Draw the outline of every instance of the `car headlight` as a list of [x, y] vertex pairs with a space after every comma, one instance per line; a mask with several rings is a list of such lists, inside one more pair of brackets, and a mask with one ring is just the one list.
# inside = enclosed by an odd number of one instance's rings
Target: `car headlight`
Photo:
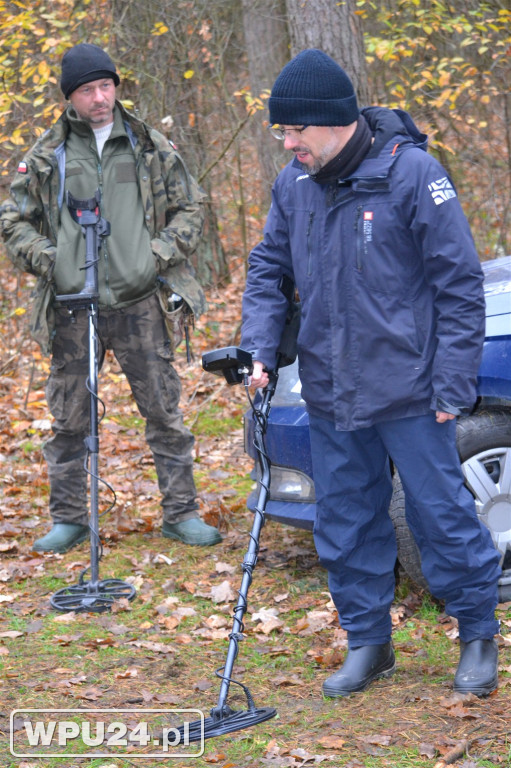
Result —
[[312, 479], [305, 474], [295, 469], [291, 469], [276, 465], [272, 465], [271, 470], [270, 493], [270, 499], [277, 501], [285, 501], [306, 502], [313, 503], [315, 499], [314, 485]]

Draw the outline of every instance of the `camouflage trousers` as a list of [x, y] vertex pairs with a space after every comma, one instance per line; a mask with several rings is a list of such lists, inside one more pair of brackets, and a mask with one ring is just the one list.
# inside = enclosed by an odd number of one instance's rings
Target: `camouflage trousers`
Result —
[[[111, 349], [127, 379], [139, 411], [146, 422], [145, 436], [153, 456], [162, 498], [163, 520], [174, 523], [198, 516], [193, 470], [193, 436], [185, 426], [179, 406], [181, 383], [173, 366], [169, 340], [157, 297], [153, 295], [124, 309], [99, 311], [97, 316], [98, 370], [102, 366], [106, 350]], [[65, 309], [58, 309], [50, 373], [46, 387], [47, 403], [54, 418], [53, 437], [45, 444], [44, 455], [47, 462], [50, 482], [50, 511], [53, 522], [88, 524], [88, 478], [84, 464], [86, 456], [85, 438], [90, 434], [90, 394], [86, 386], [89, 372], [89, 353], [88, 310], [78, 310], [72, 315]]]

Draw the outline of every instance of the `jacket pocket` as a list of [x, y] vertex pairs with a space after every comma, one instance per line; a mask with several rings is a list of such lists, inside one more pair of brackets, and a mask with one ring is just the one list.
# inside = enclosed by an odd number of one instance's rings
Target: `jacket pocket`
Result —
[[59, 421], [65, 421], [68, 408], [66, 406], [66, 399], [67, 377], [63, 374], [64, 365], [64, 361], [58, 361], [52, 358], [50, 375], [47, 381], [45, 390], [48, 406], [53, 417]]
[[137, 180], [135, 165], [134, 163], [118, 162], [115, 168], [115, 175], [117, 183], [135, 183]]

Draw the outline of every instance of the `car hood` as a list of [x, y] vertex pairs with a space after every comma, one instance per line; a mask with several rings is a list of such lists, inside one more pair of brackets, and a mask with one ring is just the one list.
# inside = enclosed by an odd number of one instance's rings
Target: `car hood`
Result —
[[486, 305], [486, 337], [505, 336], [511, 337], [511, 255], [482, 263], [484, 274], [484, 286]]

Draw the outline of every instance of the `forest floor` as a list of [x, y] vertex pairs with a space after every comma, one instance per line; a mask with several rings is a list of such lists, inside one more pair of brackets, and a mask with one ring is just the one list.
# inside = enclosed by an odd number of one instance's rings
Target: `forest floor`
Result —
[[[143, 437], [143, 425], [115, 359], [108, 355], [99, 380], [99, 392], [107, 410], [100, 426], [100, 474], [116, 490], [116, 506], [100, 520], [103, 548], [99, 577], [122, 579], [137, 589], [134, 600], [120, 599], [105, 613], [55, 611], [49, 601], [58, 590], [78, 583], [89, 563], [90, 551], [86, 543], [63, 555], [38, 555], [30, 544], [48, 530], [48, 481], [41, 448], [51, 432], [44, 392], [48, 364], [28, 338], [25, 318], [19, 312], [29, 301], [17, 277], [0, 256], [0, 427], [1, 441], [0, 470], [0, 667], [2, 671], [0, 717], [0, 768], [110, 768], [217, 765], [223, 768], [296, 767], [320, 764], [342, 768], [420, 768], [450, 765], [462, 768], [511, 765], [510, 716], [511, 692], [511, 604], [499, 606], [501, 664], [500, 689], [486, 699], [452, 694], [452, 678], [458, 659], [457, 626], [434, 600], [401, 577], [392, 611], [397, 674], [348, 699], [323, 699], [322, 681], [342, 663], [347, 643], [328, 592], [326, 575], [317, 559], [311, 534], [270, 522], [263, 527], [259, 557], [249, 592], [244, 636], [234, 668], [234, 678], [249, 687], [256, 707], [275, 708], [277, 715], [255, 726], [206, 740], [203, 753], [181, 758], [171, 749], [160, 757], [148, 757], [152, 746], [137, 741], [135, 725], [154, 716], [139, 710], [197, 709], [207, 717], [218, 700], [220, 682], [214, 671], [223, 667], [252, 519], [244, 503], [253, 485], [243, 445], [243, 414], [248, 406], [243, 387], [232, 387], [201, 369], [202, 352], [237, 342], [244, 275], [242, 266], [233, 269], [231, 285], [209, 294], [210, 311], [193, 332], [194, 361], [188, 364], [181, 348], [176, 364], [183, 381], [182, 410], [196, 437], [195, 463], [201, 515], [222, 530], [223, 542], [211, 548], [187, 547], [160, 537], [161, 516], [154, 466]], [[68, 741], [65, 757], [50, 757], [55, 747], [47, 746], [44, 758], [25, 754], [25, 709], [130, 710], [115, 717], [126, 722], [132, 738], [127, 747], [110, 745], [100, 757], [86, 757], [92, 747]], [[247, 710], [245, 695], [239, 685], [231, 684], [227, 703], [235, 710]], [[110, 506], [110, 494], [101, 490], [101, 511]]]

